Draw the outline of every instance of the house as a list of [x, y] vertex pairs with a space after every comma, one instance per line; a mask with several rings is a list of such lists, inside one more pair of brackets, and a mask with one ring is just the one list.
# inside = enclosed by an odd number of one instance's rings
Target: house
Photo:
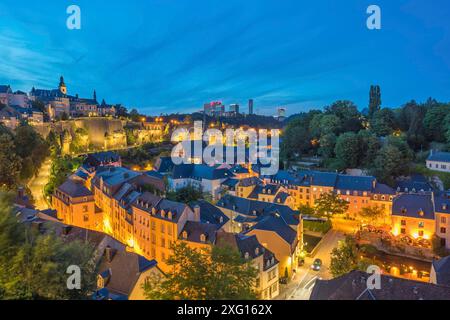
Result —
[[432, 238], [435, 233], [435, 212], [434, 207], [433, 194], [402, 194], [395, 198], [393, 202], [392, 213], [392, 233], [396, 236], [409, 236], [415, 239], [422, 238], [428, 240]]
[[450, 287], [450, 256], [437, 260], [433, 260], [432, 266], [430, 274], [430, 282], [437, 285], [441, 285]]
[[380, 289], [369, 289], [367, 285], [369, 274], [359, 271], [353, 271], [345, 275], [331, 280], [317, 280], [310, 296], [310, 300], [403, 300], [450, 300], [450, 287], [415, 281], [383, 275], [381, 275], [381, 284]]
[[209, 166], [202, 164], [182, 164], [180, 165], [174, 165], [173, 171], [168, 180], [169, 185], [169, 189], [176, 191], [177, 190], [190, 186], [197, 188], [203, 192], [208, 193], [216, 200], [220, 195], [221, 187], [222, 183], [229, 178], [232, 177], [232, 173], [228, 169], [217, 166]]
[[218, 232], [217, 235], [216, 246], [230, 247], [240, 252], [242, 258], [248, 261], [252, 261], [253, 264], [258, 271], [258, 275], [255, 286], [255, 291], [260, 299], [275, 299], [279, 294], [279, 272], [278, 267], [279, 263], [274, 254], [260, 244], [256, 236], [249, 236], [241, 234], [235, 234], [224, 232]]
[[275, 213], [283, 217], [284, 220], [292, 229], [297, 230], [301, 221], [300, 213], [287, 206], [280, 204], [258, 201], [230, 195], [226, 195], [218, 201], [216, 205], [230, 220], [228, 231], [238, 233], [247, 231], [266, 216]]
[[291, 172], [280, 170], [276, 175], [263, 177], [265, 182], [271, 184], [277, 184], [284, 187], [292, 199], [292, 207], [297, 208], [303, 205], [307, 205], [313, 207], [318, 199], [323, 195], [327, 193], [334, 193], [350, 204], [346, 215], [356, 218], [361, 210], [366, 207], [375, 206], [382, 206], [386, 215], [390, 215], [392, 201], [396, 193], [393, 189], [386, 185], [378, 183], [374, 177], [368, 176], [353, 176], [329, 172], [325, 172], [310, 170], [302, 170], [295, 172]]
[[262, 245], [273, 253], [279, 262], [279, 272], [281, 276], [289, 278], [293, 276], [297, 269], [299, 256], [303, 247], [303, 238], [302, 225], [300, 222], [298, 230], [294, 230], [280, 215], [274, 213], [264, 217], [255, 225], [251, 229], [244, 234], [248, 236], [255, 236]]
[[99, 300], [145, 300], [145, 294], [143, 286], [147, 280], [157, 281], [161, 279], [165, 276], [157, 265], [155, 260], [149, 260], [134, 253], [128, 252], [123, 248], [119, 250], [108, 246], [105, 249], [104, 254], [99, 266], [99, 273], [97, 277], [97, 291], [94, 295], [94, 299]]
[[445, 172], [450, 172], [450, 152], [436, 152], [432, 150], [429, 156], [426, 161], [426, 166], [431, 170]]
[[229, 231], [231, 223], [229, 218], [218, 208], [212, 204], [204, 200], [199, 200], [193, 202], [189, 204], [194, 211], [197, 206], [200, 210], [200, 222], [208, 224], [215, 225], [217, 230], [221, 230]]
[[82, 182], [70, 179], [69, 179], [56, 189], [52, 198], [52, 206], [57, 212], [58, 219], [66, 224], [80, 227], [91, 230], [100, 231], [102, 225], [103, 219], [101, 211], [94, 201], [94, 195]]

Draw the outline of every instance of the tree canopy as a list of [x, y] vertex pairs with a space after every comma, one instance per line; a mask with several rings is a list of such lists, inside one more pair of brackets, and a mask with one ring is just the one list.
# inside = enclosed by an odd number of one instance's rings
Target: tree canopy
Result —
[[215, 246], [205, 252], [195, 249], [190, 248], [185, 243], [173, 245], [173, 253], [166, 262], [174, 271], [167, 273], [165, 278], [161, 279], [149, 279], [143, 286], [145, 292], [146, 298], [154, 300], [248, 300], [257, 298], [253, 289], [256, 282], [257, 271], [251, 262], [243, 260], [238, 251], [234, 250], [230, 247], [221, 247]]

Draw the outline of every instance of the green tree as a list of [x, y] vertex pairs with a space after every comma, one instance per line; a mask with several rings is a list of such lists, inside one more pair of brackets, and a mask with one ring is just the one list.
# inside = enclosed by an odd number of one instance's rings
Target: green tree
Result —
[[360, 140], [357, 134], [350, 132], [346, 132], [338, 137], [336, 144], [335, 149], [336, 158], [341, 162], [344, 167], [341, 169], [352, 168], [356, 168], [359, 166], [362, 156], [363, 151], [361, 148]]
[[8, 134], [0, 134], [0, 187], [5, 187], [8, 189], [12, 189], [16, 187], [18, 179], [22, 164], [22, 160], [16, 153], [16, 148], [12, 136]]
[[396, 122], [395, 113], [391, 109], [385, 108], [374, 113], [370, 121], [370, 125], [371, 131], [373, 131], [376, 135], [381, 137], [391, 135], [395, 130], [397, 126]]
[[381, 91], [379, 86], [371, 86], [370, 91], [369, 111], [369, 117], [371, 118], [376, 112], [380, 110], [381, 106]]
[[382, 182], [392, 185], [396, 177], [403, 175], [409, 174], [409, 165], [412, 158], [410, 154], [407, 150], [402, 150], [409, 147], [403, 146], [399, 143], [399, 145], [395, 145], [395, 143], [390, 143], [382, 147], [375, 159], [373, 165], [372, 173]]
[[333, 277], [338, 277], [346, 274], [354, 270], [358, 269], [359, 258], [357, 247], [354, 238], [347, 236], [345, 241], [340, 243], [338, 247], [333, 249], [331, 253], [330, 271]]
[[148, 279], [143, 286], [145, 292], [146, 298], [154, 300], [242, 300], [255, 299], [256, 297], [253, 289], [256, 281], [257, 271], [252, 263], [244, 260], [238, 251], [234, 250], [230, 247], [222, 247], [214, 246], [211, 250], [202, 251], [188, 247], [185, 243], [174, 245], [173, 249], [173, 253], [167, 260], [168, 265], [173, 271], [166, 274], [166, 277], [162, 279]]
[[314, 209], [315, 209], [316, 214], [320, 216], [329, 217], [333, 215], [340, 215], [346, 213], [349, 207], [349, 203], [333, 192], [331, 192], [322, 194], [320, 198], [316, 200]]
[[[93, 261], [93, 247], [78, 241], [65, 243], [50, 229], [44, 234], [18, 221], [13, 211], [11, 194], [0, 193], [0, 299], [37, 299], [41, 300], [56, 299], [86, 299], [95, 287], [95, 265]], [[67, 290], [67, 283], [68, 275], [66, 271], [69, 265], [78, 265], [82, 271], [82, 290]]]
[[363, 219], [371, 223], [374, 223], [380, 219], [384, 216], [384, 209], [379, 206], [369, 206], [371, 207], [366, 207], [362, 208], [359, 214]]
[[431, 141], [444, 142], [446, 141], [446, 132], [445, 127], [447, 124], [445, 121], [446, 117], [450, 114], [450, 104], [439, 104], [434, 100], [430, 101], [426, 104], [430, 106], [427, 109], [426, 114], [423, 121], [424, 126], [427, 136]]

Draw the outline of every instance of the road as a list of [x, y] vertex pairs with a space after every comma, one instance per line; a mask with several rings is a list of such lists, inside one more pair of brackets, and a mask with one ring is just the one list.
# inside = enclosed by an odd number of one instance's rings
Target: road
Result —
[[[345, 240], [345, 235], [341, 232], [336, 230], [332, 230], [325, 235], [314, 256], [305, 259], [305, 265], [298, 269], [296, 277], [294, 279], [286, 290], [286, 293], [281, 295], [283, 298], [291, 300], [309, 300], [310, 295], [317, 279], [332, 279], [329, 269], [331, 258], [331, 251], [338, 246], [339, 241]], [[314, 259], [321, 259], [323, 264], [321, 270], [318, 272], [311, 269]]]
[[40, 210], [44, 210], [49, 208], [48, 204], [44, 196], [44, 186], [48, 183], [50, 175], [51, 163], [51, 159], [49, 158], [44, 161], [41, 167], [37, 176], [30, 181], [28, 186], [30, 190], [35, 201], [35, 205], [36, 209]]

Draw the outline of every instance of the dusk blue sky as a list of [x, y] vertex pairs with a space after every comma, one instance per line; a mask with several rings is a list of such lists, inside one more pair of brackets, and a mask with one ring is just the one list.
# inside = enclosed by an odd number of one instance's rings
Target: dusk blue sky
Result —
[[[367, 107], [370, 84], [379, 84], [382, 89], [382, 98], [384, 107], [396, 107], [412, 99], [423, 101], [431, 96], [441, 101], [450, 101], [450, 0], [373, 0], [312, 1], [292, 0], [267, 1], [263, 0], [146, 0], [106, 1], [94, 0], [24, 1], [0, 0], [0, 84], [11, 84], [14, 90], [29, 91], [33, 85], [38, 88], [54, 88], [63, 74], [70, 93], [90, 97], [95, 87], [99, 98], [111, 103], [121, 103], [151, 115], [199, 110], [204, 103], [213, 100], [222, 100], [227, 104], [238, 103], [245, 107], [249, 98], [255, 99], [256, 110], [263, 114], [273, 115], [277, 106], [285, 106], [290, 114], [314, 108], [319, 108], [339, 99], [352, 99], [361, 109]], [[382, 8], [382, 31], [371, 31], [366, 28], [366, 9], [372, 3]], [[66, 8], [72, 4], [80, 5], [82, 12], [82, 30], [66, 29]]]

